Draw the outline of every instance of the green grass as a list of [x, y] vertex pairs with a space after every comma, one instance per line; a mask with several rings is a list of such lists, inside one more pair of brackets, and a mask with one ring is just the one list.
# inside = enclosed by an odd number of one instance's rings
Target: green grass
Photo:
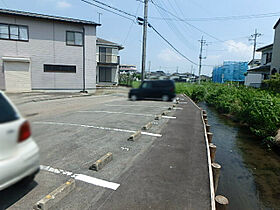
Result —
[[[241, 86], [226, 84], [207, 83], [199, 84], [178, 83], [176, 86], [176, 93], [185, 93], [196, 102], [205, 101], [209, 105], [215, 107], [220, 113], [229, 114], [235, 117], [240, 122], [249, 126], [250, 130], [257, 136], [269, 143], [273, 142], [275, 136], [277, 131], [280, 127], [280, 96], [269, 91]], [[280, 145], [278, 142], [274, 142], [275, 143]]]

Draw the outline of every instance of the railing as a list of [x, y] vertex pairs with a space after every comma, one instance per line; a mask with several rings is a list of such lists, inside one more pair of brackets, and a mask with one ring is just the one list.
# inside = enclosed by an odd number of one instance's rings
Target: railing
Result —
[[120, 60], [119, 56], [115, 55], [98, 54], [97, 54], [96, 58], [97, 62], [102, 63], [118, 64], [120, 63], [119, 60]]

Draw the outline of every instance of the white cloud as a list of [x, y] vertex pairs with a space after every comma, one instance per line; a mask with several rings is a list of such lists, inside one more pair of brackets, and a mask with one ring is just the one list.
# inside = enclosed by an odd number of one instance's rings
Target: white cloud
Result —
[[58, 1], [56, 4], [57, 7], [63, 9], [68, 8], [72, 6], [71, 4], [65, 1]]
[[[224, 44], [227, 49], [227, 54], [231, 56], [233, 60], [234, 59], [238, 59], [244, 61], [249, 61], [252, 57], [253, 50], [253, 46], [245, 44], [246, 43], [240, 42], [236, 42], [233, 40], [229, 40], [225, 42], [224, 43]], [[256, 53], [257, 57], [258, 57], [258, 52], [257, 55]]]
[[163, 49], [157, 56], [161, 61], [168, 62], [176, 62], [181, 61], [184, 59], [181, 57], [173, 51], [170, 49]]

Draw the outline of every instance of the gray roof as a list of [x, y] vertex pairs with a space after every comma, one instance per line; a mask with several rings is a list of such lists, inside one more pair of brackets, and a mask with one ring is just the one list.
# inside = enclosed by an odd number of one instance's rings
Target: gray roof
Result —
[[273, 44], [269, 44], [269, 45], [264, 46], [260, 48], [259, 48], [256, 50], [257, 52], [262, 51], [269, 48], [273, 48]]
[[44, 19], [54, 20], [66, 22], [78, 23], [80, 24], [93, 25], [100, 26], [101, 24], [96, 23], [92, 21], [83, 20], [71, 18], [65, 17], [54, 16], [41, 14], [28, 12], [12, 10], [4, 9], [0, 9], [0, 14], [4, 14], [13, 15], [29, 17]]
[[96, 44], [98, 45], [102, 45], [113, 46], [120, 48], [118, 49], [121, 50], [125, 48], [121, 45], [107, 40], [101, 38], [97, 38]]

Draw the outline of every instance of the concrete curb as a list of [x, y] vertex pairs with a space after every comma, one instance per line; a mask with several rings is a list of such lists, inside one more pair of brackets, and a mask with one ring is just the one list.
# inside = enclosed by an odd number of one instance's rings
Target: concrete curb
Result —
[[142, 130], [147, 130], [151, 128], [152, 126], [152, 122], [147, 123], [144, 127], [143, 125]]
[[113, 156], [111, 152], [109, 152], [103, 156], [98, 160], [91, 166], [88, 168], [91, 170], [99, 171], [100, 170], [108, 163], [113, 160]]
[[140, 137], [141, 135], [141, 131], [139, 131], [141, 130], [137, 131], [133, 134], [126, 140], [130, 141], [134, 141]]
[[46, 210], [50, 208], [61, 200], [71, 192], [75, 187], [75, 180], [73, 179], [71, 179], [56, 189], [46, 196], [36, 203], [33, 207], [34, 210]]
[[160, 120], [162, 117], [162, 115], [156, 115], [154, 119], [156, 120]]
[[166, 115], [170, 112], [168, 111], [163, 111], [161, 115], [166, 116], [168, 116]]

